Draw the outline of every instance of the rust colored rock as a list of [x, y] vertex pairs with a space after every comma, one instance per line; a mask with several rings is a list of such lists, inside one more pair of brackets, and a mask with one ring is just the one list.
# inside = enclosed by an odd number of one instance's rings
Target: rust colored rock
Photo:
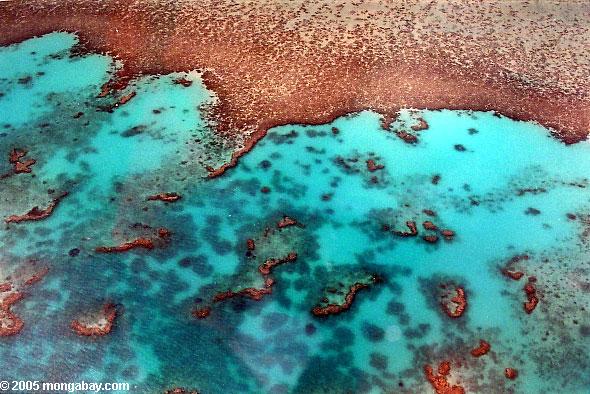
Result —
[[247, 250], [252, 251], [256, 250], [255, 249], [255, 241], [252, 239], [247, 239], [246, 243], [247, 247]]
[[205, 307], [203, 308], [195, 309], [192, 313], [194, 317], [201, 319], [207, 318], [210, 315], [211, 309], [210, 307]]
[[428, 123], [422, 118], [421, 117], [417, 119], [418, 123], [412, 126], [411, 127], [412, 130], [417, 131], [427, 130], [429, 127]]
[[11, 311], [11, 306], [23, 298], [23, 293], [19, 292], [14, 292], [0, 300], [0, 337], [12, 336], [17, 334], [24, 328], [24, 323], [22, 319]]
[[294, 219], [288, 216], [284, 216], [277, 224], [277, 227], [280, 229], [298, 224], [297, 220]]
[[[355, 298], [358, 291], [369, 288], [369, 284], [359, 283], [354, 283], [350, 288], [347, 294], [346, 294], [344, 303], [340, 304], [330, 304], [326, 306], [317, 306], [312, 309], [312, 314], [318, 317], [326, 317], [330, 315], [334, 315], [342, 313], [350, 308]], [[377, 276], [373, 276], [372, 280], [374, 284], [382, 280]]]
[[159, 228], [157, 232], [158, 236], [159, 237], [163, 239], [169, 238], [171, 235], [172, 234], [170, 230], [164, 227], [160, 228]]
[[418, 233], [417, 229], [416, 222], [412, 221], [406, 221], [406, 225], [410, 231], [409, 232], [395, 231], [394, 232], [395, 235], [403, 237], [409, 237], [416, 236]]
[[425, 242], [433, 244], [438, 242], [439, 238], [437, 235], [426, 235], [421, 238], [425, 241]]
[[35, 273], [23, 283], [26, 285], [31, 285], [36, 283], [43, 279], [48, 272], [49, 272], [49, 269], [50, 268], [46, 267]]
[[74, 332], [82, 336], [103, 336], [109, 334], [111, 331], [115, 320], [117, 316], [117, 310], [115, 304], [108, 303], [103, 306], [101, 313], [101, 317], [98, 321], [90, 323], [78, 320], [73, 320], [70, 326]]
[[26, 150], [22, 150], [15, 148], [13, 148], [11, 152], [9, 154], [9, 162], [12, 164], [19, 162], [21, 158], [25, 156], [27, 152]]
[[19, 223], [25, 221], [36, 221], [44, 219], [50, 216], [59, 203], [64, 197], [68, 195], [68, 192], [63, 192], [61, 195], [52, 200], [49, 204], [45, 209], [41, 209], [37, 206], [33, 207], [30, 211], [25, 214], [21, 215], [12, 215], [6, 218], [5, 221], [7, 223]]
[[260, 191], [265, 194], [266, 194], [270, 193], [271, 189], [269, 187], [265, 186], [261, 188]]
[[104, 246], [98, 247], [94, 250], [99, 253], [112, 253], [125, 252], [134, 249], [138, 248], [142, 248], [150, 250], [154, 248], [154, 244], [152, 240], [148, 238], [138, 238], [130, 242], [126, 242], [116, 246], [106, 247]]
[[376, 164], [374, 160], [370, 159], [366, 161], [367, 168], [369, 172], [374, 172], [385, 168], [384, 165], [380, 164]]
[[436, 212], [432, 210], [428, 209], [424, 209], [422, 212], [426, 215], [429, 216], [434, 217], [436, 216]]
[[441, 232], [441, 235], [446, 239], [444, 240], [449, 240], [449, 241], [453, 239], [455, 235], [455, 232], [452, 230], [447, 229], [443, 229]]
[[503, 268], [502, 273], [503, 275], [508, 277], [514, 280], [520, 280], [524, 275], [524, 273], [520, 271], [515, 271], [504, 269]]
[[488, 342], [484, 340], [480, 340], [479, 345], [479, 346], [471, 350], [470, 354], [474, 357], [480, 357], [486, 354], [490, 351], [491, 347], [491, 346]]
[[148, 196], [147, 199], [149, 201], [155, 201], [157, 200], [167, 202], [175, 202], [182, 198], [179, 194], [173, 192], [171, 193], [161, 193], [153, 195]]
[[512, 380], [516, 379], [518, 376], [518, 372], [516, 369], [510, 368], [505, 368], [505, 369], [504, 373], [506, 378]]
[[254, 288], [246, 288], [236, 292], [229, 290], [222, 292], [216, 294], [213, 299], [213, 302], [220, 302], [232, 298], [239, 296], [250, 298], [257, 301], [261, 300], [264, 296], [272, 293], [272, 287], [274, 284], [274, 280], [268, 276], [265, 280], [264, 287], [260, 289]]
[[443, 300], [441, 302], [441, 306], [443, 310], [448, 317], [454, 318], [458, 318], [462, 316], [467, 306], [467, 299], [465, 291], [462, 287], [456, 287], [455, 290], [456, 295], [449, 299], [450, 295], [443, 297]]
[[22, 162], [20, 161], [14, 163], [14, 171], [16, 174], [25, 173], [31, 173], [32, 171], [30, 167], [36, 163], [36, 160], [32, 159], [27, 160]]
[[115, 107], [117, 107], [125, 104], [130, 101], [130, 100], [136, 96], [136, 92], [134, 91], [130, 93], [121, 97], [115, 105]]
[[396, 135], [405, 142], [410, 144], [414, 144], [418, 142], [418, 138], [414, 135], [406, 132], [404, 131], [398, 131], [397, 130]]
[[[32, 171], [30, 167], [36, 163], [36, 160], [32, 159], [21, 161], [22, 158], [27, 155], [27, 150], [21, 150], [14, 147], [9, 154], [9, 161], [13, 166], [13, 171], [15, 174], [26, 173], [31, 173]], [[11, 174], [7, 174], [8, 177]]]
[[531, 314], [534, 310], [538, 304], [539, 300], [536, 293], [536, 288], [534, 284], [534, 280], [529, 279], [529, 281], [525, 285], [523, 289], [527, 297], [527, 301], [523, 305], [526, 313]]
[[12, 284], [8, 282], [7, 282], [0, 284], [0, 293], [7, 292], [11, 291], [12, 289]]
[[190, 87], [192, 84], [194, 82], [185, 78], [177, 78], [179, 79], [175, 79], [174, 82], [175, 84], [179, 84], [183, 86], [184, 87]]
[[164, 394], [200, 394], [195, 390], [188, 390], [184, 388], [180, 387], [176, 387], [178, 388], [175, 388], [168, 390], [165, 391]]
[[345, 302], [342, 304], [330, 304], [326, 306], [322, 307], [318, 306], [313, 308], [312, 312], [315, 316], [322, 317], [338, 314], [344, 311], [349, 309], [353, 302], [357, 292], [363, 289], [368, 288], [368, 285], [360, 283], [354, 283], [349, 290], [345, 298]]
[[427, 379], [437, 394], [464, 394], [465, 392], [464, 388], [460, 386], [456, 385], [452, 385], [448, 382], [447, 377], [450, 373], [451, 369], [450, 362], [446, 360], [439, 364], [437, 374], [434, 373], [433, 368], [429, 365], [424, 365], [424, 373]]
[[433, 222], [429, 221], [424, 221], [422, 224], [425, 230], [430, 230], [434, 231], [438, 230], [438, 228]]
[[274, 267], [283, 263], [295, 261], [297, 258], [297, 252], [291, 252], [283, 258], [279, 259], [270, 259], [266, 260], [263, 264], [259, 266], [259, 272], [264, 276], [269, 275]]

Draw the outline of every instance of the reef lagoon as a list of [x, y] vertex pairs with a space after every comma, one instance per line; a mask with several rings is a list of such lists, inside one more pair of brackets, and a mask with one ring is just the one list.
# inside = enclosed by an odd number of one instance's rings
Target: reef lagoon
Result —
[[275, 127], [222, 176], [208, 177], [210, 171], [228, 162], [240, 143], [217, 134], [206, 113], [217, 97], [203, 86], [200, 71], [140, 77], [116, 92], [103, 89], [122, 65], [107, 55], [80, 52], [75, 34], [55, 32], [0, 49], [0, 159], [0, 213], [5, 221], [0, 233], [0, 327], [6, 332], [22, 323], [20, 329], [0, 338], [1, 380], [128, 382], [133, 393], [158, 393], [178, 386], [204, 393], [460, 393], [590, 393], [590, 144], [564, 145], [538, 124], [513, 120], [493, 112], [403, 109], [391, 124], [373, 110], [349, 114], [324, 125], [287, 125]]

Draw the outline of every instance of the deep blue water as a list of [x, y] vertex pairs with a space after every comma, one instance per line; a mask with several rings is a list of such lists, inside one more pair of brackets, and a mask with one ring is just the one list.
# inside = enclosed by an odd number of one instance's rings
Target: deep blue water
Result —
[[[216, 136], [203, 113], [217, 98], [204, 88], [197, 72], [140, 78], [119, 95], [136, 92], [134, 99], [110, 112], [102, 110], [117, 101], [117, 97], [96, 97], [119, 65], [105, 55], [70, 56], [75, 35], [56, 33], [0, 49], [0, 159], [0, 174], [11, 170], [8, 155], [13, 148], [27, 149], [27, 157], [37, 159], [31, 174], [18, 174], [0, 180], [0, 216], [5, 217], [47, 205], [57, 190], [70, 192], [49, 219], [6, 225], [0, 230], [0, 283], [32, 259], [51, 270], [13, 309], [26, 323], [20, 335], [0, 339], [0, 366], [5, 380], [130, 382], [135, 393], [150, 393], [181, 385], [205, 393], [433, 392], [423, 374], [423, 365], [452, 360], [452, 381], [475, 393], [590, 393], [590, 318], [589, 205], [590, 144], [563, 145], [537, 124], [518, 122], [491, 112], [403, 110], [389, 131], [381, 127], [381, 115], [370, 111], [352, 114], [321, 126], [290, 125], [275, 128], [232, 169], [219, 178], [207, 179], [205, 166], [217, 167], [228, 160], [236, 144]], [[97, 339], [77, 336], [68, 328], [72, 319], [109, 301], [117, 303], [121, 313], [111, 334]], [[264, 286], [257, 267], [268, 258], [280, 258], [296, 250], [298, 259], [274, 268], [272, 293], [257, 301], [242, 297], [210, 304], [216, 292]], [[110, 255], [94, 252], [97, 246], [118, 244], [151, 233], [135, 223], [169, 228], [173, 235], [165, 247]], [[374, 273], [384, 280], [358, 293], [349, 311], [322, 319], [309, 312], [325, 298], [339, 303], [351, 284], [366, 281]], [[445, 315], [439, 303], [440, 284], [463, 286], [469, 302], [465, 314], [456, 320]], [[525, 314], [523, 285], [534, 275], [540, 303], [531, 314]], [[439, 234], [421, 227], [425, 220], [456, 233], [452, 241], [425, 242], [421, 236]], [[527, 274], [519, 281], [508, 279], [501, 270], [513, 256], [529, 255], [514, 268]], [[148, 195], [171, 191], [183, 195], [178, 202], [145, 201]], [[477, 359], [468, 354], [483, 338], [492, 345], [491, 353]], [[393, 231], [407, 231], [406, 221], [416, 221], [420, 233], [415, 237], [398, 237]], [[394, 135], [397, 129], [414, 133], [420, 142], [410, 145]], [[194, 319], [192, 310], [212, 304], [209, 318]], [[284, 215], [297, 219], [301, 226], [275, 227]], [[513, 382], [503, 377], [506, 366], [518, 369], [520, 375]], [[426, 131], [410, 131], [420, 117], [430, 125]], [[247, 256], [246, 239], [255, 240], [254, 256]], [[194, 81], [189, 88], [173, 82], [180, 77]], [[384, 168], [370, 172], [366, 163], [370, 159]], [[73, 248], [81, 250], [76, 257], [68, 255]]]

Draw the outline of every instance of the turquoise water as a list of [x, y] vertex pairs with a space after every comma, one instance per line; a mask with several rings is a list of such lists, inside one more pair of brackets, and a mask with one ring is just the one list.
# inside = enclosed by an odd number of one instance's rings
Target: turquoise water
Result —
[[[0, 215], [23, 214], [36, 205], [45, 207], [58, 191], [70, 192], [48, 219], [7, 225], [0, 230], [1, 280], [32, 259], [51, 269], [13, 309], [26, 323], [20, 335], [0, 339], [0, 360], [5, 380], [129, 382], [135, 393], [156, 393], [179, 385], [206, 393], [434, 392], [423, 375], [423, 365], [452, 360], [451, 380], [471, 392], [494, 393], [590, 393], [590, 294], [589, 205], [590, 144], [564, 146], [539, 125], [515, 121], [489, 112], [403, 110], [389, 132], [381, 128], [381, 115], [370, 111], [352, 114], [321, 126], [290, 125], [275, 128], [232, 169], [219, 178], [207, 179], [205, 165], [216, 167], [227, 161], [236, 144], [216, 136], [206, 119], [206, 107], [215, 103], [215, 94], [206, 90], [197, 72], [141, 77], [116, 96], [95, 97], [120, 65], [104, 55], [71, 56], [75, 35], [55, 33], [0, 49], [0, 158], [0, 174], [11, 170], [8, 155], [13, 148], [27, 149], [27, 158], [37, 159], [31, 174], [17, 174], [0, 180]], [[110, 335], [99, 338], [78, 337], [69, 328], [70, 322], [85, 311], [95, 310], [108, 300], [118, 304], [120, 314]], [[239, 296], [222, 302], [211, 302], [217, 292], [264, 286], [258, 267], [268, 258], [279, 258], [295, 250], [298, 260], [274, 267], [272, 292], [258, 301]], [[116, 254], [96, 254], [95, 247], [114, 245], [152, 234], [159, 226], [171, 229], [171, 241], [162, 247]], [[324, 298], [339, 303], [354, 282], [368, 283], [372, 273], [383, 279], [358, 293], [349, 311], [319, 319], [310, 312]], [[469, 305], [462, 317], [451, 320], [439, 305], [440, 284], [450, 283], [464, 287]], [[424, 242], [422, 222], [428, 221], [456, 233], [452, 241]], [[526, 277], [535, 275], [539, 305], [529, 316], [524, 310]], [[396, 136], [394, 130], [407, 130], [422, 117], [430, 128], [416, 133], [419, 143], [409, 145]], [[500, 272], [513, 256], [528, 254], [529, 258], [512, 267], [527, 273], [519, 282], [509, 279]], [[173, 204], [146, 200], [149, 195], [174, 191], [183, 197]], [[483, 338], [491, 344], [491, 353], [476, 359], [469, 354]], [[418, 237], [399, 237], [393, 231], [405, 231], [408, 219], [417, 223]], [[103, 110], [131, 91], [137, 96], [110, 112]], [[287, 214], [301, 224], [277, 230], [277, 222]], [[190, 312], [210, 305], [211, 316], [198, 320]], [[505, 367], [517, 368], [519, 375], [514, 382], [503, 377]], [[371, 172], [365, 163], [370, 159], [384, 168]], [[246, 239], [253, 239], [257, 248], [247, 255]], [[173, 82], [180, 77], [193, 81], [189, 88]]]

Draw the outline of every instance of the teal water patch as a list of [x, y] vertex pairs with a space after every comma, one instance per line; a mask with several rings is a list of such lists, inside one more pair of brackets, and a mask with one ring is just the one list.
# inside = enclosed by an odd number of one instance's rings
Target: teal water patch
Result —
[[[12, 308], [26, 323], [19, 335], [1, 339], [0, 352], [6, 380], [129, 382], [133, 392], [152, 393], [179, 386], [210, 393], [432, 392], [422, 367], [451, 361], [450, 381], [463, 386], [467, 392], [586, 393], [590, 388], [590, 329], [589, 205], [590, 146], [586, 142], [571, 146], [560, 144], [540, 125], [516, 121], [491, 113], [460, 111], [403, 111], [387, 131], [379, 114], [369, 111], [351, 114], [321, 126], [289, 125], [275, 128], [221, 178], [206, 179], [206, 166], [216, 167], [227, 160], [235, 146], [214, 134], [203, 113], [215, 100], [196, 72], [140, 77], [123, 91], [101, 98], [96, 96], [118, 67], [112, 59], [99, 55], [72, 56], [75, 35], [57, 32], [0, 50], [1, 80], [0, 114], [5, 124], [0, 135], [0, 172], [10, 173], [9, 153], [17, 147], [36, 160], [30, 172], [0, 178], [1, 217], [24, 213], [36, 205], [44, 207], [63, 190], [69, 193], [46, 220], [7, 224], [0, 232], [0, 283], [31, 260], [50, 268], [47, 277], [27, 289], [27, 296]], [[112, 333], [100, 338], [79, 337], [70, 328], [70, 321], [108, 302], [116, 303], [119, 313]], [[468, 307], [459, 318], [449, 318], [441, 304], [457, 286], [464, 289]], [[148, 237], [156, 247], [113, 254], [98, 253], [96, 248]], [[318, 317], [311, 310], [345, 302], [353, 284], [364, 285], [341, 314]], [[531, 276], [540, 303], [529, 315], [524, 311], [525, 285]], [[477, 359], [470, 354], [482, 338], [491, 344], [491, 352]], [[162, 193], [178, 192], [182, 198], [172, 204], [147, 198]], [[409, 144], [395, 134], [400, 131], [415, 134], [418, 142]], [[515, 381], [504, 378], [505, 367], [520, 371]], [[411, 130], [421, 117], [429, 126], [424, 131]], [[67, 84], [50, 71], [68, 70]], [[510, 279], [502, 272], [524, 272], [520, 280]], [[265, 272], [260, 266], [274, 259], [283, 259]], [[134, 98], [115, 108], [117, 100], [134, 92]], [[170, 229], [170, 238], [158, 237], [158, 228]], [[209, 309], [209, 316], [199, 319], [192, 312]]]

